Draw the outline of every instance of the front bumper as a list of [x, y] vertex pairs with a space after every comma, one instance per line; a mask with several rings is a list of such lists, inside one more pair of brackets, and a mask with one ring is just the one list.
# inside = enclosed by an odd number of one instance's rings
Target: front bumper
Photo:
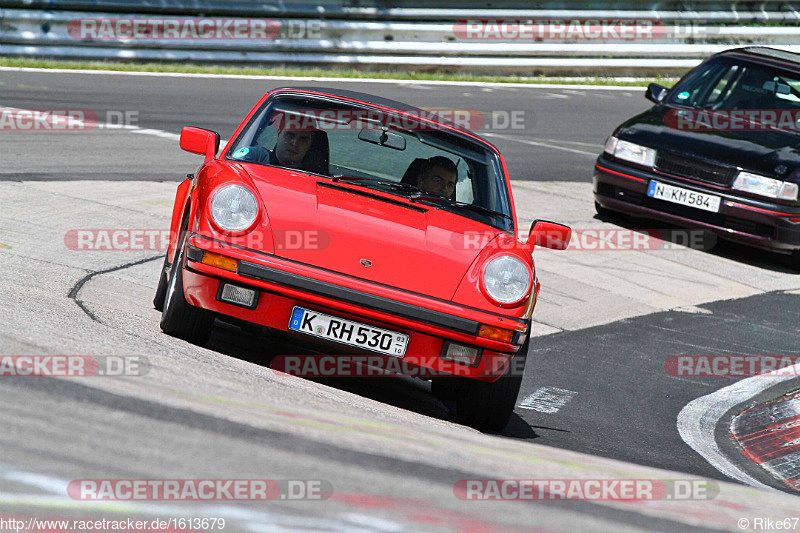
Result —
[[[199, 235], [193, 233], [188, 242], [186, 267], [184, 273], [184, 290], [188, 303], [224, 315], [287, 332], [292, 309], [297, 306], [371, 325], [408, 334], [409, 343], [402, 361], [407, 365], [422, 367], [438, 372], [494, 382], [503, 373], [527, 334], [527, 323], [522, 319], [471, 308], [324, 270], [312, 266], [283, 259], [273, 255], [237, 247]], [[476, 367], [470, 367], [442, 360], [440, 355], [446, 340], [481, 347], [483, 353]], [[255, 307], [250, 309], [218, 300], [219, 287], [224, 280], [256, 290], [259, 294]], [[358, 355], [375, 353], [291, 332], [299, 342], [316, 345], [323, 351], [339, 354], [344, 347], [349, 354]], [[237, 271], [232, 272], [200, 263], [204, 251], [220, 253], [239, 261]], [[477, 336], [481, 324], [515, 331], [512, 342], [506, 343]]]
[[[597, 161], [593, 178], [594, 201], [605, 208], [637, 216], [655, 219], [689, 228], [699, 228], [710, 231], [726, 239], [756, 247], [784, 253], [800, 250], [800, 208], [734, 195], [730, 189], [713, 186], [706, 187], [698, 183], [642, 169], [637, 169], [614, 162], [601, 155]], [[721, 197], [720, 210], [716, 213], [709, 212], [656, 199], [647, 196], [648, 185], [651, 179], [678, 187]]]

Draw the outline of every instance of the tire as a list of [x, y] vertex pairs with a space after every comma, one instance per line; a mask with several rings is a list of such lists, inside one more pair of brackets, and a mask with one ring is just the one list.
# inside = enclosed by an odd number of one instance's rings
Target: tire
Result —
[[[168, 274], [170, 265], [168, 252], [163, 263], [156, 292], [154, 296], [153, 304], [155, 309], [163, 313], [164, 307], [164, 303], [169, 283], [169, 274]], [[179, 237], [178, 242], [179, 243], [183, 242], [187, 235], [186, 231], [188, 227], [188, 220], [183, 223]], [[177, 248], [172, 259], [173, 259], [172, 264], [175, 264], [177, 260], [178, 250]], [[188, 210], [187, 211], [183, 219], [188, 219]]]
[[463, 424], [485, 432], [492, 432], [499, 433], [506, 427], [512, 415], [521, 386], [524, 366], [530, 342], [530, 336], [512, 359], [507, 371], [496, 381], [491, 383], [475, 380], [468, 380], [464, 385], [464, 390], [456, 400], [458, 421]]
[[183, 288], [183, 269], [185, 254], [185, 243], [180, 249], [178, 257], [173, 264], [165, 293], [165, 298], [160, 326], [164, 333], [198, 344], [203, 344], [209, 339], [213, 328], [214, 314], [207, 310], [192, 306], [186, 301]]
[[790, 259], [790, 266], [795, 270], [800, 271], [800, 250], [796, 250], [791, 254]]
[[158, 284], [153, 301], [153, 305], [156, 310], [163, 312], [165, 298], [169, 282], [167, 273], [167, 269], [169, 265], [168, 257], [165, 257], [164, 263], [163, 263]]
[[431, 392], [436, 398], [443, 402], [454, 401], [463, 394], [466, 384], [463, 379], [456, 377], [444, 377], [442, 378], [434, 378], [431, 383]]

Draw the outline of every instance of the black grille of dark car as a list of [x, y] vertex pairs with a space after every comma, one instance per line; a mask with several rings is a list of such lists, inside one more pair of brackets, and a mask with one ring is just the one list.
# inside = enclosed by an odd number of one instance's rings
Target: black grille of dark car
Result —
[[713, 213], [652, 198], [646, 197], [623, 188], [603, 183], [599, 183], [597, 192], [601, 195], [625, 201], [632, 204], [641, 205], [666, 213], [706, 223], [720, 227], [727, 228], [757, 236], [768, 238], [775, 238], [776, 227], [770, 225], [755, 223], [751, 221], [727, 216], [717, 213]]
[[736, 168], [728, 167], [712, 163], [696, 158], [690, 157], [680, 154], [664, 151], [659, 151], [656, 160], [656, 168], [664, 172], [679, 176], [696, 179], [707, 182], [726, 186], [731, 184], [737, 172]]

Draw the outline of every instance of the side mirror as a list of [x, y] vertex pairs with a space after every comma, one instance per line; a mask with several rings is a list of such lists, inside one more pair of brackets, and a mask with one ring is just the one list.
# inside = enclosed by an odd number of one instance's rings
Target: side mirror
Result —
[[540, 220], [533, 221], [526, 245], [531, 249], [537, 246], [558, 250], [563, 250], [568, 247], [570, 240], [572, 231], [570, 227], [560, 224], [552, 222]]
[[205, 162], [212, 160], [216, 157], [220, 142], [220, 137], [218, 133], [205, 129], [194, 127], [183, 127], [180, 137], [180, 147], [184, 150], [188, 152], [205, 156]]
[[649, 100], [657, 104], [661, 104], [667, 94], [668, 90], [667, 88], [655, 83], [650, 83], [646, 91], [645, 96]]

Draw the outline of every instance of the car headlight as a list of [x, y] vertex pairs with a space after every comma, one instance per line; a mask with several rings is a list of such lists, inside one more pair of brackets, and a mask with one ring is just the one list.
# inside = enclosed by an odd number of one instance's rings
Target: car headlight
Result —
[[220, 188], [213, 195], [210, 211], [215, 224], [225, 231], [236, 232], [247, 230], [253, 225], [258, 214], [258, 203], [254, 194], [244, 186], [236, 184], [232, 184]]
[[483, 281], [483, 286], [487, 295], [497, 303], [506, 305], [517, 303], [528, 295], [531, 285], [531, 277], [528, 267], [518, 258], [508, 255], [502, 255], [491, 260], [484, 270]]
[[793, 201], [797, 201], [798, 197], [798, 184], [775, 179], [743, 171], [740, 171], [737, 176], [733, 184], [733, 189], [748, 192], [762, 196], [779, 199]]
[[614, 136], [611, 136], [607, 138], [604, 148], [604, 152], [605, 152], [613, 156], [615, 151], [616, 145], [619, 139]]
[[621, 140], [613, 136], [608, 138], [605, 145], [604, 151], [614, 156], [615, 158], [648, 167], [654, 167], [657, 153], [655, 149], [649, 148], [627, 141]]

